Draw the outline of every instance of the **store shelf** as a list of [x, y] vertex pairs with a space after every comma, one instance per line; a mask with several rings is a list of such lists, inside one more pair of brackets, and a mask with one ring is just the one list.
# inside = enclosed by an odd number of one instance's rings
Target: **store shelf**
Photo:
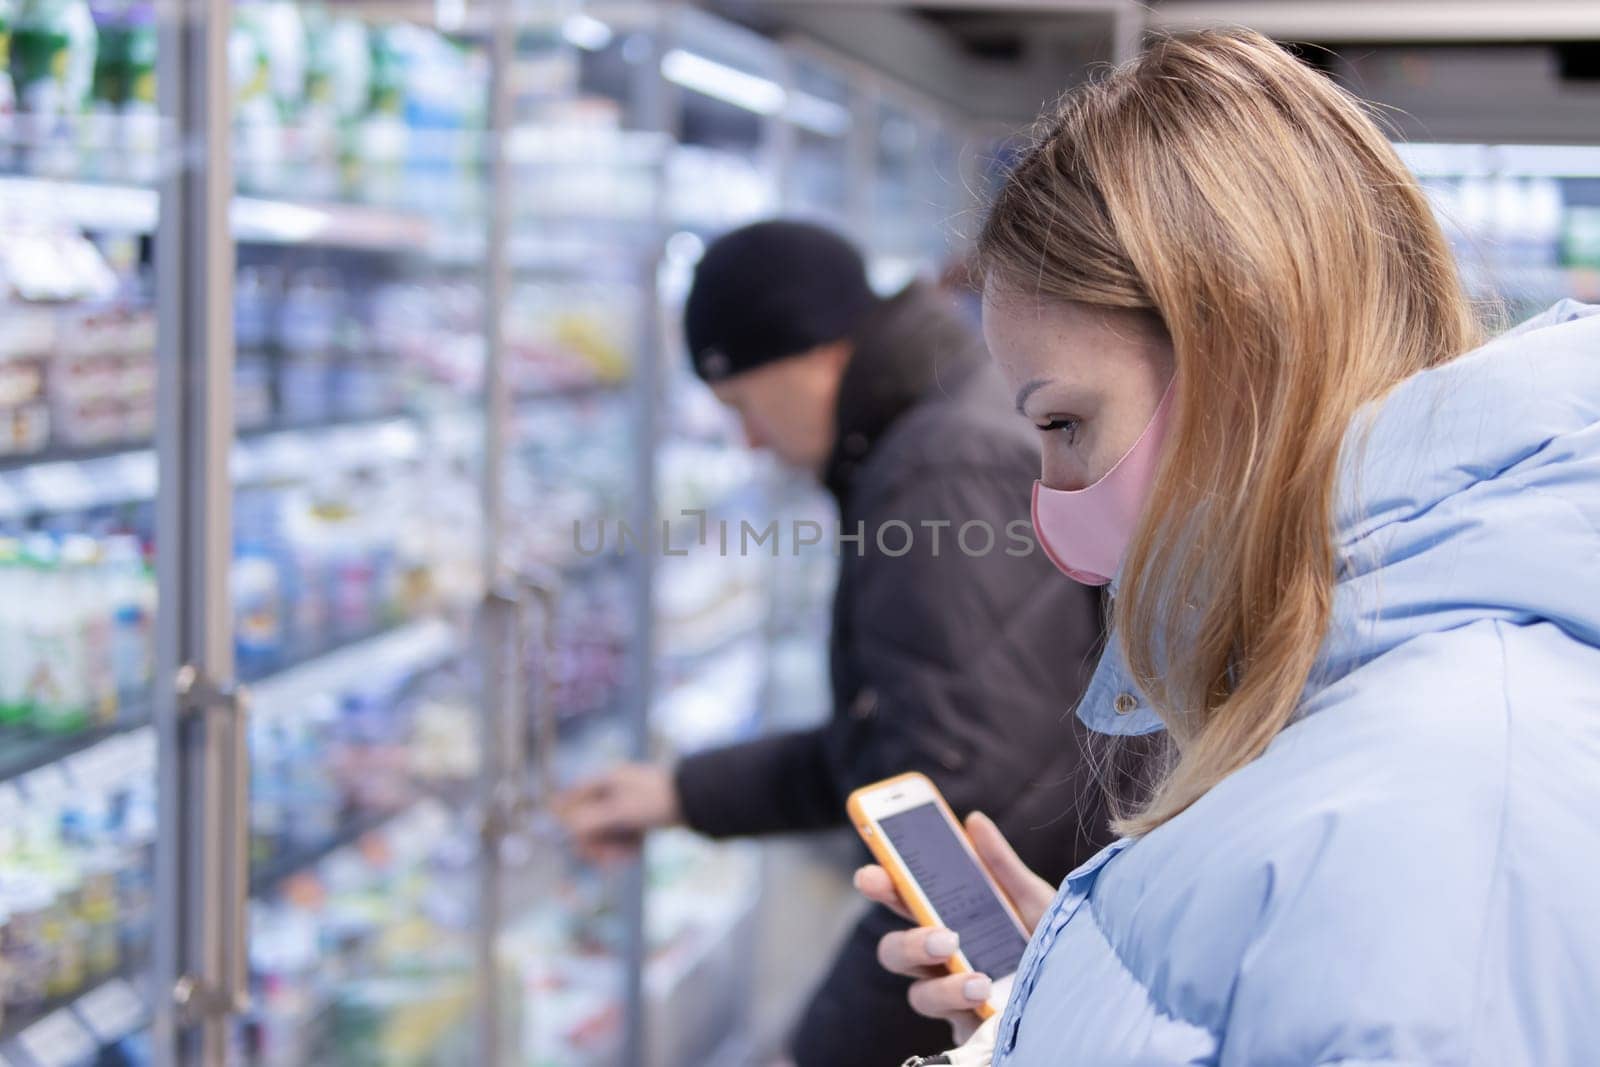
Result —
[[121, 710], [117, 722], [97, 726], [75, 733], [58, 735], [44, 734], [19, 726], [0, 727], [0, 783], [13, 780], [46, 766], [63, 762], [113, 737], [143, 728], [151, 723], [150, 704], [141, 702]]
[[[326, 692], [364, 674], [393, 665], [403, 665], [419, 673], [441, 666], [460, 653], [460, 642], [451, 626], [441, 620], [430, 618], [396, 625], [340, 643], [299, 659], [265, 675], [243, 678], [250, 685], [253, 705], [268, 712], [275, 707], [292, 707], [307, 696]], [[17, 726], [0, 727], [0, 783], [22, 778], [45, 767], [65, 763], [111, 738], [145, 729], [152, 721], [149, 702], [141, 701], [122, 708], [117, 721], [68, 734], [52, 735]]]
[[[424, 215], [399, 209], [338, 202], [307, 204], [290, 201], [243, 196], [235, 198], [231, 212], [235, 238], [246, 243], [322, 245], [374, 251], [424, 251], [435, 238], [436, 222]], [[39, 216], [95, 232], [146, 234], [154, 231], [159, 213], [159, 191], [135, 185], [60, 180], [9, 175], [0, 177], [0, 197]]]
[[[149, 439], [78, 446], [65, 445], [52, 447], [36, 452], [0, 456], [0, 472], [13, 471], [35, 466], [63, 463], [85, 463], [117, 457], [152, 453], [153, 445]], [[237, 439], [246, 442], [278, 434], [291, 433], [314, 433], [342, 428], [370, 427], [397, 420], [417, 417], [412, 411], [393, 411], [288, 423], [279, 423], [238, 430]]]
[[339, 689], [353, 679], [400, 667], [419, 673], [442, 666], [460, 653], [462, 645], [456, 631], [446, 622], [435, 617], [404, 623], [343, 644], [251, 683], [251, 706], [268, 715], [274, 707], [299, 707], [303, 701]]
[[110, 975], [97, 978], [90, 988], [50, 998], [33, 1011], [9, 1011], [0, 1034], [0, 1050], [19, 1050], [30, 1062], [50, 1067], [92, 1061], [101, 1049], [149, 1025], [151, 1014], [146, 1000], [137, 990], [145, 961], [129, 961]]
[[553, 403], [578, 402], [600, 399], [610, 399], [619, 397], [627, 392], [631, 383], [626, 379], [615, 380], [576, 381], [533, 388], [519, 392], [515, 398], [515, 404], [520, 408], [536, 408]]
[[345, 821], [334, 835], [316, 845], [291, 849], [253, 869], [250, 876], [250, 896], [255, 897], [270, 895], [285, 881], [295, 875], [313, 868], [330, 856], [357, 843], [368, 834], [380, 830], [411, 809], [411, 804], [387, 810], [361, 813]]
[[[417, 458], [426, 448], [441, 446], [454, 452], [482, 446], [481, 417], [474, 411], [444, 413], [367, 416], [287, 427], [274, 427], [242, 433], [230, 459], [236, 487], [300, 479], [309, 473], [359, 469]], [[158, 469], [155, 451], [148, 445], [102, 453], [86, 458], [64, 458], [57, 452], [6, 468], [0, 463], [0, 519], [66, 512], [151, 499], [157, 491]]]
[[745, 641], [761, 637], [767, 617], [768, 607], [766, 598], [757, 591], [738, 595], [704, 616], [689, 620], [666, 620], [661, 625], [662, 639], [659, 651], [663, 657], [675, 659], [705, 659], [719, 655]]

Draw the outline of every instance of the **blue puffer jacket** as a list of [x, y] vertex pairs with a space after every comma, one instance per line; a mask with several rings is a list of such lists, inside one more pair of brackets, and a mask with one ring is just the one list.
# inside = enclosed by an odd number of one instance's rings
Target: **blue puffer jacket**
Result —
[[[1374, 410], [1366, 449], [1348, 448], [1339, 509], [1340, 574], [1332, 627], [1300, 714], [1259, 759], [1229, 776], [1184, 813], [1144, 837], [1115, 843], [1069, 877], [1032, 941], [998, 1032], [996, 1067], [1148, 1065], [1472, 1064], [1496, 1067], [1600, 1064], [1600, 308], [1564, 302], [1474, 353], [1407, 381]], [[1130, 733], [1157, 727], [1112, 643], [1079, 710], [1101, 732]]]

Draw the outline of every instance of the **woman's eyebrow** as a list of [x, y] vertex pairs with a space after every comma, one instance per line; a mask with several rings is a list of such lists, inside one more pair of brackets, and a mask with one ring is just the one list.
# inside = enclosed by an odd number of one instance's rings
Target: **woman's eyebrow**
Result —
[[1045, 378], [1034, 378], [1023, 384], [1017, 393], [1015, 402], [1017, 414], [1024, 414], [1024, 406], [1028, 398], [1039, 389], [1048, 384], [1052, 380]]

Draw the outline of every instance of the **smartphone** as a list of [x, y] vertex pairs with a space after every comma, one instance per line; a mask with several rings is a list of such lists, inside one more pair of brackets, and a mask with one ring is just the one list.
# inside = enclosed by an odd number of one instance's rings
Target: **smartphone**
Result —
[[1028, 933], [1011, 903], [978, 858], [963, 829], [931, 780], [919, 773], [907, 773], [857, 789], [849, 797], [847, 807], [851, 820], [879, 864], [886, 870], [919, 924], [947, 928], [959, 934], [959, 952], [948, 962], [952, 973], [979, 972], [992, 978], [991, 997], [977, 1011], [985, 1019], [1003, 1009], [1028, 940]]

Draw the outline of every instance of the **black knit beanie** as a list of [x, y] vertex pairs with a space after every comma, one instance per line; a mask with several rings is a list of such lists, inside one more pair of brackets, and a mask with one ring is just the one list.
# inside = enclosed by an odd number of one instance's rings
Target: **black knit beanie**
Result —
[[709, 383], [848, 337], [877, 298], [868, 283], [862, 257], [846, 240], [821, 226], [791, 221], [767, 221], [733, 231], [714, 241], [698, 264], [683, 318], [690, 357], [697, 373]]

